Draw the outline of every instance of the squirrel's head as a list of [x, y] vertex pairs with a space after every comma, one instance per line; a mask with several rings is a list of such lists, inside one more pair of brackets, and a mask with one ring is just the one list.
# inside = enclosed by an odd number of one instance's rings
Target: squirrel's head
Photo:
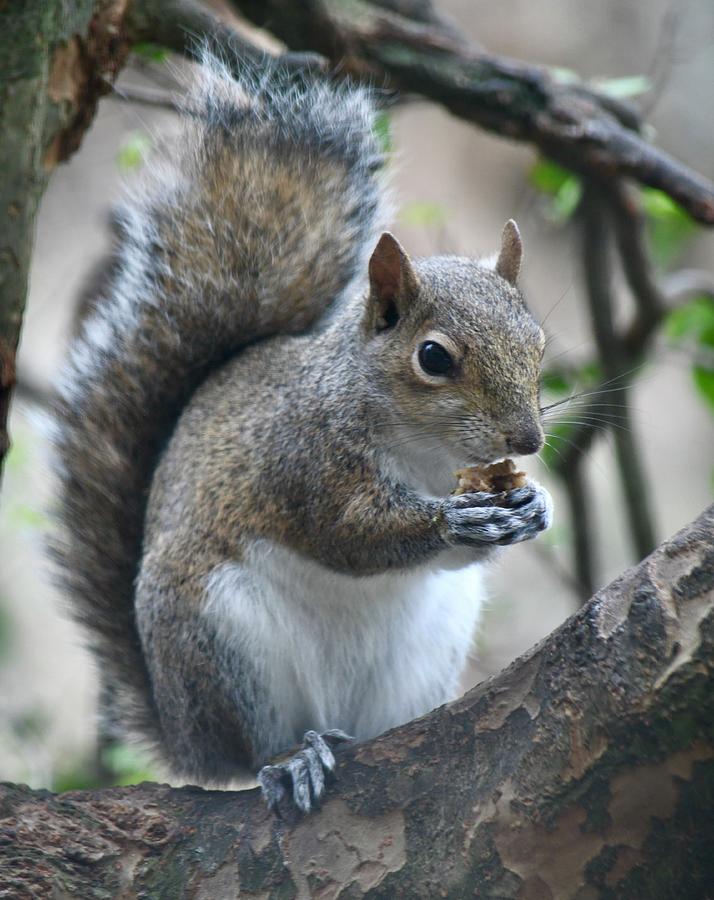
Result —
[[539, 378], [544, 346], [544, 333], [528, 310], [517, 285], [523, 248], [515, 221], [508, 221], [503, 231], [501, 248], [494, 265], [461, 257], [440, 257], [411, 261], [394, 236], [383, 233], [369, 261], [370, 287], [364, 321], [368, 364], [385, 402], [383, 423], [392, 425], [409, 450], [448, 456], [458, 463], [488, 463], [505, 456], [535, 454], [543, 444], [539, 404]]

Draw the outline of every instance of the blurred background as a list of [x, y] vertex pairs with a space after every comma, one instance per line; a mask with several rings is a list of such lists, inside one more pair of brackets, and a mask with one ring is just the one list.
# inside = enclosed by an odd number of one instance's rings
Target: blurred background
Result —
[[[40, 212], [29, 301], [20, 350], [19, 381], [11, 419], [13, 442], [0, 497], [0, 779], [59, 789], [89, 784], [96, 775], [95, 730], [96, 675], [78, 629], [66, 618], [42, 550], [52, 503], [52, 481], [47, 455], [45, 407], [75, 322], [78, 299], [90, 273], [109, 246], [108, 214], [122, 179], [140, 166], [156, 135], [176, 123], [170, 105], [148, 101], [170, 97], [183, 64], [154, 48], [141, 48], [119, 79], [116, 93], [102, 101], [94, 124], [77, 155], [54, 172]], [[474, 255], [494, 252], [505, 219], [516, 217], [524, 238], [526, 258], [521, 284], [537, 319], [545, 321], [550, 340], [547, 367], [587, 375], [594, 357], [573, 218], [579, 195], [578, 180], [538, 160], [533, 149], [496, 138], [456, 120], [431, 104], [410, 101], [389, 112], [390, 169], [397, 204], [393, 229], [413, 256], [445, 252]], [[602, 80], [611, 93], [636, 96], [644, 90], [656, 143], [710, 179], [714, 176], [714, 7], [708, 0], [601, 0], [500, 1], [450, 0], [439, 5], [453, 14], [469, 38], [493, 52], [575, 71], [584, 77]], [[714, 444], [711, 355], [714, 314], [711, 301], [699, 297], [666, 321], [646, 362], [634, 374], [632, 433], [642, 456], [658, 542], [697, 515], [712, 499]], [[464, 687], [497, 671], [553, 629], [578, 607], [583, 595], [573, 574], [573, 533], [561, 484], [552, 471], [568, 439], [565, 425], [537, 461], [529, 458], [526, 469], [550, 487], [557, 507], [552, 531], [536, 542], [509, 549], [491, 569], [489, 600]], [[596, 586], [602, 586], [637, 559], [626, 527], [610, 434], [599, 438], [584, 464], [591, 495]], [[662, 272], [683, 266], [714, 270], [714, 236], [697, 228], [667, 199], [650, 191], [645, 198], [654, 260]], [[117, 781], [166, 777], [132, 750], [115, 746], [101, 762]], [[619, 272], [615, 286], [618, 321], [631, 311], [631, 301]], [[577, 377], [563, 382], [552, 378], [553, 399], [581, 385]]]

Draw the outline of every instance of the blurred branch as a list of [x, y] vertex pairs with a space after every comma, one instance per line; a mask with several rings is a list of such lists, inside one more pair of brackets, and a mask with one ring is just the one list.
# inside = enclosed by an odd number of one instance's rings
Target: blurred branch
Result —
[[122, 85], [120, 87], [113, 85], [110, 97], [127, 102], [175, 111], [179, 108], [178, 102], [169, 91], [140, 85]]
[[677, 42], [689, 0], [669, 0], [661, 20], [659, 27], [657, 40], [650, 67], [650, 76], [651, 86], [645, 95], [641, 97], [638, 104], [643, 117], [648, 118], [663, 95], [672, 71], [674, 61]]
[[[552, 159], [583, 175], [609, 179], [625, 175], [670, 194], [698, 221], [714, 225], [714, 185], [645, 140], [637, 130], [638, 117], [632, 105], [618, 101], [573, 78], [566, 81], [549, 69], [486, 53], [457, 36], [453, 27], [443, 23], [426, 0], [417, 3], [373, 2], [346, 3], [342, 0], [326, 0], [302, 5], [300, 15], [295, 14], [295, 5], [285, 0], [234, 0], [233, 6], [250, 21], [267, 28], [290, 47], [316, 51], [347, 72], [399, 90], [418, 93], [445, 106], [455, 115], [509, 138], [530, 142]], [[423, 11], [418, 20], [412, 13], [417, 8]]]
[[130, 5], [123, 24], [123, 29], [127, 40], [132, 44], [147, 42], [155, 43], [180, 54], [193, 57], [203, 37], [210, 36], [217, 46], [232, 50], [237, 54], [249, 58], [255, 58], [261, 52], [255, 43], [246, 38], [232, 25], [228, 24], [206, 5], [196, 0], [135, 0]]
[[[633, 360], [627, 352], [615, 330], [612, 299], [612, 272], [607, 198], [603, 194], [603, 185], [586, 181], [581, 209], [583, 234], [582, 256], [587, 296], [600, 367], [608, 384], [621, 382], [617, 418], [606, 412], [614, 438], [618, 467], [633, 544], [638, 558], [643, 558], [656, 545], [650, 507], [650, 495], [642, 465], [641, 457], [636, 448], [626, 387]], [[652, 316], [652, 295], [643, 288], [654, 287], [645, 264], [644, 247], [637, 241], [638, 256], [634, 264], [623, 257], [622, 262], [631, 284], [635, 284], [639, 316]], [[633, 228], [631, 235], [638, 234]]]
[[646, 245], [646, 222], [638, 196], [624, 184], [615, 180], [608, 188], [607, 196], [611, 203], [612, 219], [622, 267], [636, 304], [637, 311], [631, 331], [640, 334], [639, 348], [632, 346], [631, 351], [642, 350], [647, 337], [659, 325], [666, 308], [666, 302], [656, 281]]
[[[463, 38], [457, 27], [427, 0], [365, 0], [357, 4], [334, 0], [302, 4], [298, 15], [294, 4], [282, 0], [235, 0], [232, 4], [238, 13], [272, 33], [292, 49], [320, 54], [341, 72], [368, 79], [385, 87], [419, 93], [445, 106], [456, 115], [506, 137], [532, 143], [547, 156], [584, 175], [610, 178], [622, 174], [667, 192], [701, 222], [714, 225], [714, 185], [646, 141], [639, 132], [640, 122], [636, 106], [609, 96], [587, 84], [534, 65], [486, 53]], [[247, 35], [194, 0], [135, 0], [125, 18], [124, 29], [128, 41], [155, 41], [178, 52], [194, 56], [199, 37], [207, 35], [218, 48], [225, 48], [251, 59], [265, 50]], [[285, 54], [286, 65], [305, 66], [305, 57], [301, 54]]]
[[647, 249], [646, 224], [639, 197], [624, 185], [616, 182], [608, 188], [607, 195], [611, 202], [611, 210], [621, 263], [629, 286], [636, 304], [636, 312], [631, 322], [622, 335], [623, 350], [629, 362], [634, 365], [642, 358], [652, 337], [661, 324], [666, 314], [688, 300], [700, 295], [714, 297], [714, 275], [703, 270], [685, 269], [668, 274], [657, 283]]
[[594, 533], [592, 518], [593, 503], [588, 494], [587, 485], [583, 471], [584, 455], [574, 455], [567, 471], [567, 477], [562, 478], [570, 510], [570, 519], [574, 537], [574, 567], [579, 599], [584, 601], [596, 590], [595, 563], [595, 543], [592, 537]]
[[[238, 20], [226, 21], [207, 6], [197, 0], [135, 0], [130, 6], [123, 23], [124, 37], [132, 44], [147, 42], [156, 43], [190, 58], [196, 58], [200, 51], [204, 39], [208, 40], [212, 46], [237, 60], [250, 60], [259, 61], [266, 56], [266, 45], [253, 39], [248, 30], [243, 28]], [[307, 66], [322, 69], [324, 61], [314, 53], [285, 53], [280, 56], [284, 66], [300, 70]]]
[[[638, 336], [638, 342], [629, 347], [616, 331], [613, 314], [611, 250], [607, 195], [602, 184], [586, 182], [580, 210], [582, 223], [582, 258], [588, 302], [600, 369], [604, 375], [600, 387], [593, 391], [589, 402], [579, 414], [582, 423], [569, 435], [570, 447], [564, 452], [556, 467], [568, 494], [575, 537], [575, 567], [579, 580], [589, 583], [593, 581], [592, 535], [587, 524], [587, 506], [581, 462], [582, 456], [598, 432], [610, 427], [614, 437], [617, 461], [632, 541], [638, 558], [645, 556], [655, 544], [649, 493], [632, 425], [627, 388], [646, 340], [652, 333], [654, 322], [659, 323], [662, 309], [642, 242], [644, 236], [642, 230], [632, 228], [626, 236], [624, 227], [616, 228], [621, 253], [631, 249], [636, 257], [622, 263], [638, 303], [638, 318], [647, 325], [633, 330]], [[604, 405], [601, 398], [607, 387], [618, 392], [617, 413], [610, 404]]]

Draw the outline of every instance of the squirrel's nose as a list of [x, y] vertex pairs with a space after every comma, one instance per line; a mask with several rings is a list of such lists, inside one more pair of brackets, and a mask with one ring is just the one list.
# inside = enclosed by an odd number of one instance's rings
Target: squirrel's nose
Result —
[[535, 425], [522, 428], [518, 431], [511, 434], [506, 437], [506, 444], [509, 452], [515, 453], [518, 455], [528, 455], [533, 454], [539, 451], [543, 443], [543, 435], [540, 427]]

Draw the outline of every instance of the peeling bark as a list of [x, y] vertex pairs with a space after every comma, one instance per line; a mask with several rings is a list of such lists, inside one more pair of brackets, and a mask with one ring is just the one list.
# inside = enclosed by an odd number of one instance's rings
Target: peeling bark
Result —
[[406, 897], [577, 898], [704, 898], [714, 883], [714, 654], [714, 505], [697, 520], [594, 597], [578, 613], [526, 655], [455, 702], [342, 755], [338, 776], [321, 811], [301, 820], [287, 810], [283, 819], [271, 818], [256, 791], [236, 793], [152, 785], [57, 795], [8, 784], [0, 789], [0, 897], [134, 897], [169, 898]]

